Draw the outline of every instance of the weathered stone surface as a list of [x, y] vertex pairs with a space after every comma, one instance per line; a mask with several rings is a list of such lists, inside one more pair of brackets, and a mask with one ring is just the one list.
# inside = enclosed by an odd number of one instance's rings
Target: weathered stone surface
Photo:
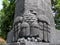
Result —
[[27, 22], [23, 22], [21, 25], [22, 31], [22, 35], [25, 36], [29, 36], [30, 34], [30, 27], [28, 23]]
[[31, 25], [31, 35], [36, 36], [37, 34], [38, 36], [40, 32], [39, 31], [39, 24], [37, 22], [33, 22]]
[[[29, 35], [30, 34], [30, 30], [31, 30], [30, 28], [30, 24], [29, 23], [31, 23], [33, 27], [32, 28], [31, 34], [35, 35], [35, 34], [39, 34], [40, 38], [43, 39], [43, 31], [39, 29], [36, 28], [33, 28], [35, 26], [40, 28], [43, 29], [43, 23], [42, 22], [39, 22], [39, 24], [38, 25], [37, 18], [40, 20], [46, 21], [49, 25], [48, 25], [50, 29], [48, 29], [48, 31], [50, 31], [50, 33], [48, 33], [48, 40], [50, 41], [50, 43], [54, 43], [57, 40], [57, 38], [55, 34], [57, 32], [55, 31], [55, 23], [54, 23], [54, 18], [53, 18], [52, 9], [51, 9], [51, 0], [16, 0], [16, 10], [15, 11], [14, 23], [17, 22], [20, 20], [21, 21], [20, 17], [17, 16], [21, 16], [25, 18], [22, 22], [25, 21], [26, 23], [22, 23], [22, 25], [21, 25], [22, 27], [28, 27], [25, 29], [23, 28], [23, 33], [24, 33], [24, 36], [26, 34], [26, 35]], [[30, 44], [28, 41], [26, 45], [31, 44], [31, 45], [40, 45], [41, 44], [41, 45], [44, 45], [43, 43], [39, 43], [37, 42], [37, 43], [36, 42], [31, 42]], [[32, 15], [28, 14], [30, 10], [32, 10], [35, 11], [38, 14], [35, 16], [34, 15], [32, 16]], [[46, 31], [44, 31], [44, 40], [47, 41], [47, 32]], [[44, 28], [45, 30], [47, 30], [46, 28]], [[17, 17], [19, 18], [17, 19]], [[33, 21], [35, 21], [34, 23]], [[29, 23], [27, 23], [28, 21]], [[33, 23], [31, 23], [32, 21]], [[45, 27], [46, 25], [44, 25]], [[47, 43], [46, 45], [48, 45]], [[42, 16], [42, 15], [44, 15]], [[30, 21], [30, 22], [29, 21]], [[20, 30], [20, 29], [19, 29]], [[59, 38], [58, 38], [59, 39]]]
[[57, 30], [56, 28], [55, 39], [55, 44], [60, 44], [60, 30]]
[[25, 0], [16, 0], [16, 9], [15, 14], [15, 18], [18, 16], [22, 16], [24, 11], [24, 6]]
[[13, 42], [14, 32], [12, 29], [8, 34], [7, 37], [7, 43], [12, 43]]
[[17, 0], [16, 5], [16, 12], [15, 10], [16, 14], [15, 12], [15, 17], [19, 16], [20, 14], [20, 16], [23, 15], [24, 10], [24, 8], [26, 13], [27, 10], [31, 10], [32, 9], [37, 11], [39, 15], [43, 15], [42, 14], [47, 16], [49, 19], [51, 23], [51, 26], [54, 27], [54, 21], [51, 11], [52, 13], [51, 6], [51, 1], [49, 0], [50, 1], [45, 0], [47, 1], [43, 0]]
[[26, 41], [25, 44], [28, 45], [49, 45], [49, 43], [45, 43], [39, 42], [34, 42]]

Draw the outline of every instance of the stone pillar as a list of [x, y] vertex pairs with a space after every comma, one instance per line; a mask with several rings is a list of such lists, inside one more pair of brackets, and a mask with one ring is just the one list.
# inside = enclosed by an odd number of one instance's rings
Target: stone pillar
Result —
[[[52, 17], [53, 13], [52, 15], [51, 5], [51, 1], [49, 0], [50, 1], [46, 0], [17, 0], [16, 3], [15, 18], [18, 16], [24, 16], [24, 14], [26, 11], [33, 10], [37, 12], [37, 16], [42, 15], [47, 16], [49, 18], [50, 24], [51, 27], [54, 28], [52, 33], [53, 33], [55, 29], [54, 20], [53, 15]], [[52, 30], [51, 28], [50, 30]], [[52, 34], [51, 33], [51, 35], [52, 35]]]

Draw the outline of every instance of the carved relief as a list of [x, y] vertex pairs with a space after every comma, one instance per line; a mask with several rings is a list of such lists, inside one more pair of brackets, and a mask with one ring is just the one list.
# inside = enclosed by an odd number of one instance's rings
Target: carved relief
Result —
[[[49, 26], [48, 28], [49, 23], [46, 17], [46, 20], [44, 16], [38, 16], [36, 11], [32, 10], [30, 10], [28, 11], [25, 13], [24, 12], [24, 16], [20, 17], [17, 17], [14, 22], [14, 39], [16, 42], [19, 38], [23, 38], [23, 37], [28, 40], [29, 36], [31, 39], [32, 40], [37, 39], [35, 40], [40, 41], [46, 42], [45, 41], [47, 42], [48, 40], [49, 42], [48, 37], [48, 36], [50, 32], [49, 31]], [[34, 38], [35, 39], [33, 39], [33, 38]]]

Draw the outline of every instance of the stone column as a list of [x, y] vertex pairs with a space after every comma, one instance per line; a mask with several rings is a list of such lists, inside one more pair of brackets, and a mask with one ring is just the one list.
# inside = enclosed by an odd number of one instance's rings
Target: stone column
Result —
[[[52, 14], [51, 5], [51, 1], [49, 0], [50, 1], [46, 0], [16, 0], [16, 4], [15, 17], [14, 18], [16, 18], [18, 16], [23, 16], [26, 11], [29, 10], [27, 11], [32, 10], [37, 11], [38, 16], [39, 15], [43, 15], [42, 14], [48, 17], [50, 22], [50, 25], [53, 29], [54, 27], [53, 32], [51, 28], [50, 30], [52, 31], [52, 33], [55, 31], [54, 19], [52, 15], [54, 14]], [[41, 2], [42, 2], [42, 3], [41, 4]], [[16, 19], [14, 19], [14, 20], [15, 20]], [[51, 35], [52, 35], [53, 34], [51, 34]]]

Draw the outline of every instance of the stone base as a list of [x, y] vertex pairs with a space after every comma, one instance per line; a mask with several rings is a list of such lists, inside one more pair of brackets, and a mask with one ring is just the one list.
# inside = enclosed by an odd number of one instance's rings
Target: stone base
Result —
[[49, 43], [37, 42], [26, 42], [25, 44], [23, 43], [14, 43], [2, 44], [5, 45], [60, 45], [60, 44], [53, 44]]

